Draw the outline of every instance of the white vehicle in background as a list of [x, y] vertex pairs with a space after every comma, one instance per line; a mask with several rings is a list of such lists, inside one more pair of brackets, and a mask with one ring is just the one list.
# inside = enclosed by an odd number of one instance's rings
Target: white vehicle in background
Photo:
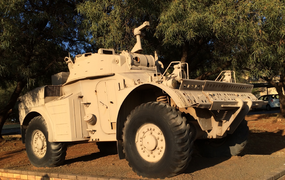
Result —
[[270, 95], [264, 95], [258, 98], [258, 100], [260, 100], [267, 101], [268, 103], [262, 106], [262, 109], [271, 110], [273, 108], [278, 108], [280, 107], [279, 96], [278, 94], [272, 94]]

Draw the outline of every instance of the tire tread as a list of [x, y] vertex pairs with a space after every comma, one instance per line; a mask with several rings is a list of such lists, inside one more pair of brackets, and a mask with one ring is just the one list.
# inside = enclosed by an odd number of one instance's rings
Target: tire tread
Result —
[[[47, 161], [40, 163], [36, 161], [38, 160], [34, 160], [32, 153], [33, 152], [27, 152], [30, 160], [33, 165], [37, 167], [52, 167], [60, 165], [64, 162], [66, 154], [67, 147], [66, 147], [65, 143], [53, 142], [48, 142], [48, 134], [47, 125], [45, 121], [42, 116], [36, 116], [29, 122], [29, 126], [35, 124], [40, 126], [41, 124], [44, 126], [46, 133], [46, 135], [44, 131], [43, 133], [45, 134], [47, 142], [47, 146], [49, 146], [50, 153], [47, 152], [50, 156]], [[28, 126], [28, 130], [26, 132], [26, 138], [28, 133], [29, 128]], [[29, 142], [26, 142], [26, 146], [29, 146]]]
[[[171, 172], [166, 172], [168, 173], [167, 177], [171, 177], [184, 171], [187, 167], [191, 159], [191, 155], [193, 150], [193, 142], [191, 142], [193, 133], [190, 133], [190, 128], [189, 124], [186, 124], [186, 118], [182, 117], [180, 112], [179, 112], [172, 107], [164, 103], [158, 102], [148, 102], [137, 107], [131, 112], [126, 121], [124, 125], [123, 136], [123, 142], [125, 141], [126, 137], [125, 129], [129, 127], [133, 115], [138, 112], [145, 111], [150, 109], [162, 115], [164, 119], [168, 119], [167, 123], [172, 128], [170, 128], [175, 137], [176, 148], [174, 153], [175, 153], [174, 159], [170, 163], [169, 167], [171, 167]], [[148, 174], [145, 172], [140, 172], [136, 169], [134, 167], [132, 163], [130, 163], [128, 155], [124, 148], [124, 153], [126, 154], [126, 158], [129, 163], [129, 166], [139, 175], [144, 177], [159, 178], [166, 178], [156, 174]]]

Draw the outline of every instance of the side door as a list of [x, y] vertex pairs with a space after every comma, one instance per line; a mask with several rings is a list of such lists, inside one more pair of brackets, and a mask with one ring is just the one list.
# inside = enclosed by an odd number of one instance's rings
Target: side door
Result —
[[100, 117], [100, 123], [102, 130], [106, 133], [115, 133], [116, 131], [117, 110], [118, 106], [117, 105], [117, 97], [116, 97], [118, 89], [118, 84], [116, 80], [105, 80], [99, 82], [96, 87], [97, 96], [98, 102], [98, 106]]

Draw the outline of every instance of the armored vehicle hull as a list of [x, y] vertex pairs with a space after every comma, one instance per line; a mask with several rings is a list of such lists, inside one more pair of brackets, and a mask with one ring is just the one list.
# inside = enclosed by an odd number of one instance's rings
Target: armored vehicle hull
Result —
[[[77, 55], [74, 61], [70, 58], [65, 59], [69, 69], [69, 73], [60, 73], [52, 77], [54, 84], [40, 87], [22, 96], [19, 104], [20, 120], [23, 140], [26, 144], [28, 157], [34, 166], [59, 166], [64, 160], [66, 152], [65, 143], [78, 141], [111, 142], [117, 142], [117, 151], [120, 158], [126, 158], [135, 172], [144, 177], [159, 178], [169, 177], [181, 172], [186, 168], [191, 159], [194, 144], [202, 155], [209, 156], [225, 156], [238, 155], [243, 149], [247, 141], [248, 128], [244, 117], [252, 107], [262, 106], [263, 102], [258, 100], [251, 92], [253, 85], [235, 83], [231, 82], [227, 76], [220, 81], [198, 80], [192, 80], [188, 78], [187, 63], [173, 62], [174, 68], [173, 72], [165, 71], [164, 75], [160, 72], [161, 64], [151, 55], [146, 55], [135, 53], [141, 48], [137, 46], [132, 52], [124, 51], [117, 55], [113, 49], [99, 49], [98, 53], [88, 53], [81, 55]], [[140, 36], [140, 31], [134, 35]], [[103, 149], [103, 143], [99, 146]]]

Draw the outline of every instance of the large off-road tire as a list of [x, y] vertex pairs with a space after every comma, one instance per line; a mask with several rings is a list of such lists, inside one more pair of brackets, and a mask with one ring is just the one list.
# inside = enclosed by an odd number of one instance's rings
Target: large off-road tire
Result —
[[48, 141], [48, 133], [45, 120], [44, 120], [42, 116], [38, 116], [33, 118], [30, 122], [26, 131], [26, 142], [25, 140], [26, 151], [31, 164], [37, 167], [51, 167], [60, 165], [64, 162], [66, 154], [66, 145], [63, 143], [52, 143]]
[[97, 146], [101, 153], [108, 154], [117, 154], [117, 147], [116, 142], [96, 142]]
[[247, 121], [243, 120], [233, 134], [230, 134], [225, 137], [221, 139], [217, 139], [197, 140], [195, 141], [195, 145], [198, 151], [202, 156], [207, 157], [227, 157], [239, 155], [242, 152], [246, 145], [249, 131], [249, 129], [247, 125]]
[[186, 123], [186, 119], [181, 116], [175, 109], [164, 103], [158, 102], [149, 102], [136, 107], [127, 118], [123, 132], [123, 145], [126, 158], [133, 170], [140, 176], [151, 178], [163, 178], [173, 176], [185, 170], [191, 157], [192, 147], [190, 129], [190, 125]]

